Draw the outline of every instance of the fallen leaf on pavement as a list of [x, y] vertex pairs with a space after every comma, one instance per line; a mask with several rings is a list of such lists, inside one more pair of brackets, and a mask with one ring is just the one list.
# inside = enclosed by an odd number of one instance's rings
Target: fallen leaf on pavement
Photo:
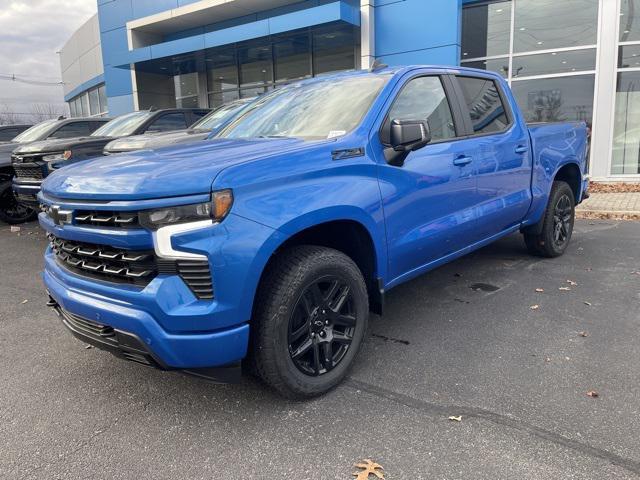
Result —
[[356, 480], [368, 480], [371, 473], [380, 479], [384, 479], [383, 467], [369, 459], [365, 459], [363, 462], [353, 465], [358, 468], [363, 470], [360, 472], [354, 472], [353, 474], [356, 478]]
[[583, 332], [579, 332], [579, 335], [582, 337], [587, 337], [589, 336], [588, 332], [584, 331]]
[[28, 303], [28, 300], [26, 299], [22, 301], [21, 304], [25, 304]]
[[545, 359], [545, 363], [546, 361], [547, 363], [551, 362], [551, 358], [550, 357], [546, 357]]
[[447, 418], [451, 421], [460, 422], [462, 421], [462, 416], [451, 416]]
[[599, 397], [599, 393], [596, 391], [588, 391], [587, 394], [587, 396], [594, 398], [595, 398]]
[[91, 349], [94, 347], [91, 345], [85, 345], [85, 349]]
[[578, 284], [578, 283], [572, 280], [567, 280], [567, 284], [568, 283], [573, 286], [577, 286]]
[[536, 288], [535, 291], [539, 293], [543, 293], [544, 291], [544, 289], [542, 288]]
[[559, 290], [562, 291], [571, 291], [571, 288], [569, 287], [560, 287]]
[[21, 231], [21, 227], [17, 226], [12, 226], [11, 225], [10, 230], [12, 233], [16, 233]]
[[538, 310], [540, 308], [539, 305], [533, 305], [529, 308], [532, 310]]
[[592, 306], [593, 305], [589, 302], [585, 301], [584, 304], [588, 306]]

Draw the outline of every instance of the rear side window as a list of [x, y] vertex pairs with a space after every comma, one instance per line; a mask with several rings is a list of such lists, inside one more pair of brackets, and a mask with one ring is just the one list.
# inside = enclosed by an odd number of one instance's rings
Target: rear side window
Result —
[[185, 117], [185, 113], [170, 113], [162, 116], [151, 124], [147, 130], [149, 132], [163, 132], [184, 129], [188, 127]]
[[20, 133], [18, 129], [14, 128], [10, 128], [8, 129], [0, 130], [0, 141], [10, 141]]
[[391, 108], [382, 131], [382, 141], [386, 144], [390, 144], [390, 125], [393, 120], [427, 120], [431, 135], [434, 142], [452, 139], [456, 137], [455, 125], [449, 103], [440, 77], [434, 76], [416, 78], [408, 82], [398, 95]]
[[474, 133], [479, 134], [494, 133], [506, 130], [510, 124], [507, 114], [507, 110], [504, 104], [497, 85], [495, 81], [489, 79], [470, 77], [457, 77], [463, 92], [464, 98], [470, 114]]
[[49, 138], [56, 138], [60, 139], [65, 138], [72, 138], [77, 137], [88, 136], [92, 133], [93, 129], [90, 125], [91, 122], [72, 122], [64, 125], [55, 131]]

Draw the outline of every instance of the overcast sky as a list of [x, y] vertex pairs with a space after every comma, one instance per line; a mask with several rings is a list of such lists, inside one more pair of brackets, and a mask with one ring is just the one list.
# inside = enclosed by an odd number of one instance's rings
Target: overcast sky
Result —
[[[61, 80], [58, 51], [78, 28], [97, 11], [96, 0], [0, 0], [0, 74], [12, 74], [35, 81], [55, 82]], [[63, 104], [63, 93], [61, 87], [27, 85], [0, 79], [0, 109], [5, 108], [15, 112], [30, 112], [34, 103], [48, 103]]]

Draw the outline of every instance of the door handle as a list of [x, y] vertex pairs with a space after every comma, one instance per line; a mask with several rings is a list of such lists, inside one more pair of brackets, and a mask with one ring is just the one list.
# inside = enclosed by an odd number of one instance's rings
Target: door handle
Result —
[[517, 154], [524, 154], [528, 152], [529, 150], [530, 149], [526, 146], [525, 146], [519, 145], [521, 146], [516, 147], [515, 152]]
[[473, 161], [472, 157], [464, 156], [460, 156], [453, 161], [453, 164], [457, 166], [464, 166], [469, 164]]

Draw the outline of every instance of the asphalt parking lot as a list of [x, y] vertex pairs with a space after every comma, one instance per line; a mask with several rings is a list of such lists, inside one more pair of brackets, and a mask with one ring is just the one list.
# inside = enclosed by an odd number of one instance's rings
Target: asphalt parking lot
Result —
[[[0, 360], [0, 478], [87, 479], [279, 479], [342, 480], [353, 478], [354, 463], [369, 458], [384, 466], [387, 479], [640, 479], [640, 228], [640, 222], [579, 221], [568, 254], [557, 260], [543, 260], [528, 256], [518, 234], [389, 292], [386, 316], [372, 318], [370, 334], [347, 382], [325, 397], [306, 403], [289, 403], [273, 395], [251, 378], [240, 385], [215, 385], [175, 373], [161, 372], [121, 361], [97, 349], [88, 349], [65, 331], [54, 314], [47, 309], [39, 275], [46, 238], [34, 223], [24, 227], [19, 235], [0, 225]], [[461, 422], [449, 420], [449, 416], [461, 416]]]

